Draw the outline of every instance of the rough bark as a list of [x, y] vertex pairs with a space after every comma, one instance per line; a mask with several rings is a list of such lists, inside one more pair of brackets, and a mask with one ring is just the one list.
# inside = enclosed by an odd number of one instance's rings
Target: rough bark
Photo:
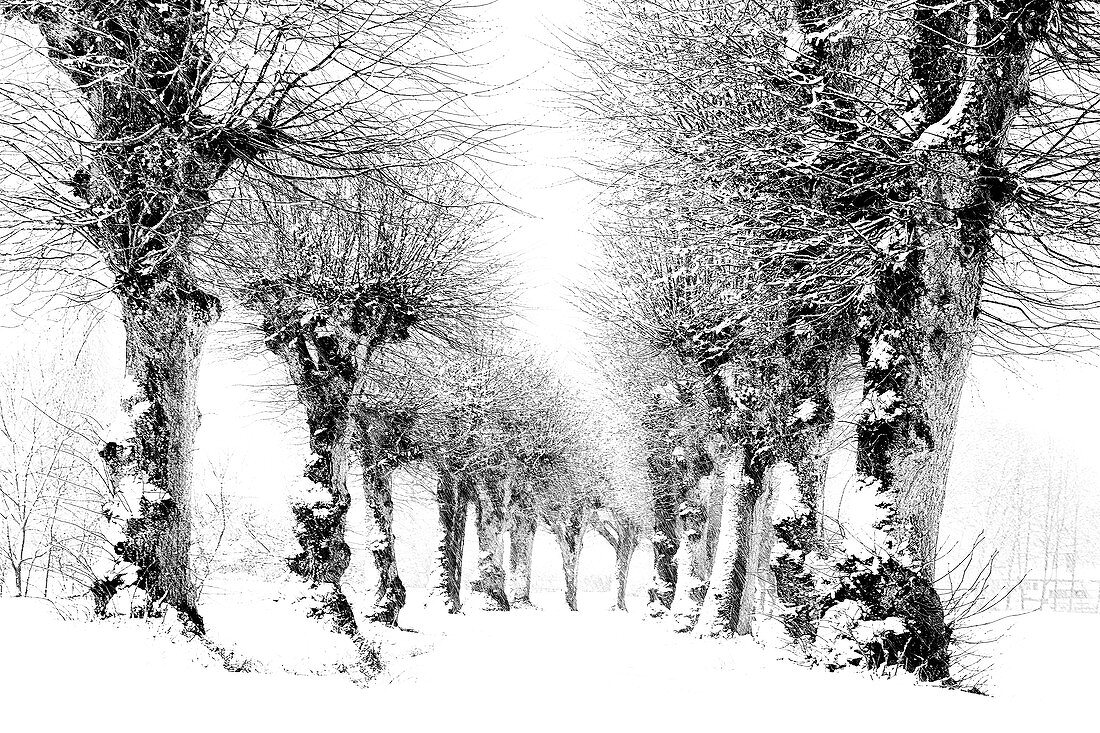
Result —
[[831, 359], [816, 348], [804, 349], [792, 338], [787, 354], [794, 372], [788, 383], [784, 411], [795, 415], [780, 443], [779, 456], [793, 475], [784, 479], [785, 484], [776, 491], [769, 534], [774, 537], [775, 545], [768, 558], [779, 617], [794, 640], [808, 646], [814, 639], [822, 608], [820, 588], [826, 580], [821, 576], [827, 553], [821, 536], [822, 520], [820, 515], [828, 466], [824, 445], [835, 420], [829, 388], [832, 369]]
[[688, 632], [695, 626], [706, 594], [708, 581], [706, 570], [707, 565], [705, 528], [706, 524], [706, 512], [704, 506], [697, 500], [689, 500], [682, 503], [680, 509], [680, 542], [675, 559], [677, 564], [677, 585], [671, 610], [673, 614], [675, 629], [680, 632]]
[[792, 468], [796, 477], [793, 500], [774, 520], [773, 528], [776, 544], [770, 563], [776, 597], [781, 604], [780, 616], [787, 630], [795, 640], [808, 642], [813, 640], [820, 615], [819, 579], [814, 565], [823, 559], [823, 548], [821, 544], [819, 507], [824, 488], [828, 464], [827, 459], [818, 457], [811, 447]]
[[492, 611], [506, 611], [510, 609], [507, 593], [504, 566], [504, 541], [505, 507], [508, 478], [490, 470], [476, 482], [475, 503], [479, 551], [476, 576], [470, 586], [471, 604], [481, 610]]
[[469, 483], [465, 478], [445, 470], [440, 470], [437, 486], [438, 514], [440, 535], [435, 561], [435, 576], [429, 597], [429, 605], [439, 604], [448, 613], [458, 613], [461, 609], [461, 578], [466, 526], [467, 509], [469, 501]]
[[616, 602], [612, 610], [627, 611], [626, 600], [630, 566], [634, 553], [639, 543], [639, 532], [635, 522], [611, 508], [596, 512], [594, 521], [597, 531], [613, 548], [616, 558]]
[[[684, 383], [673, 382], [656, 391], [642, 419], [643, 426], [649, 436], [647, 471], [652, 484], [654, 574], [649, 593], [648, 612], [655, 617], [662, 616], [669, 611], [675, 598], [678, 578], [676, 555], [680, 545], [681, 505], [698, 492], [700, 478], [713, 472], [713, 466], [698, 426], [685, 422], [684, 405], [698, 398]], [[684, 359], [700, 358], [695, 349], [685, 346]], [[703, 369], [717, 369], [714, 364]]]
[[[704, 494], [706, 502], [706, 519], [705, 538], [706, 566], [705, 571], [708, 579], [713, 571], [716, 560], [721, 532], [723, 511], [723, 505], [725, 494], [725, 484], [720, 471], [716, 469], [708, 478], [708, 491]], [[716, 467], [721, 466], [725, 460], [719, 455], [712, 455], [712, 461]]]
[[576, 513], [568, 513], [551, 521], [551, 530], [555, 537], [561, 551], [566, 603], [569, 610], [578, 611], [577, 598], [577, 583], [579, 559], [583, 544], [584, 526], [583, 517]]
[[350, 456], [347, 435], [349, 424], [346, 396], [350, 394], [346, 384], [335, 386], [329, 382], [326, 389], [299, 386], [299, 396], [305, 406], [312, 456], [304, 474], [312, 487], [307, 495], [293, 503], [292, 510], [295, 521], [294, 533], [303, 551], [288, 560], [291, 570], [304, 579], [310, 586], [308, 616], [328, 622], [335, 632], [350, 637], [356, 649], [360, 671], [370, 676], [381, 668], [377, 650], [362, 637], [350, 603], [343, 590], [342, 579], [350, 563], [351, 553], [346, 540], [346, 519], [351, 500], [347, 484]]
[[654, 498], [654, 532], [652, 542], [652, 548], [654, 555], [654, 575], [653, 584], [649, 591], [649, 613], [657, 617], [670, 609], [674, 598], [677, 579], [675, 556], [679, 541], [678, 533], [677, 512], [680, 501], [679, 492], [670, 487], [659, 485]]
[[396, 546], [393, 528], [392, 473], [369, 462], [374, 459], [373, 454], [363, 456], [363, 481], [367, 513], [367, 538], [377, 576], [373, 606], [365, 616], [372, 622], [394, 626], [398, 625], [398, 616], [406, 601], [406, 590], [399, 573], [396, 556]]
[[136, 389], [124, 398], [123, 410], [131, 417], [132, 435], [108, 442], [101, 451], [116, 498], [105, 510], [109, 524], [122, 530], [114, 569], [91, 587], [97, 610], [104, 613], [117, 589], [134, 584], [147, 595], [139, 611], [152, 612], [163, 602], [176, 607], [201, 631], [189, 572], [191, 453], [198, 420], [194, 397], [196, 371], [205, 334], [220, 312], [217, 299], [202, 291], [193, 277], [192, 237], [207, 215], [210, 189], [237, 158], [254, 148], [205, 115], [199, 107], [202, 95], [197, 92], [214, 62], [194, 40], [206, 31], [189, 20], [201, 16], [189, 3], [160, 6], [131, 2], [112, 10], [107, 24], [99, 4], [23, 4], [2, 7], [3, 16], [33, 23], [41, 33], [48, 57], [79, 89], [92, 128], [69, 182], [72, 195], [83, 203], [82, 210], [59, 222], [95, 246], [114, 279], [126, 333], [126, 374]]
[[[1050, 22], [1050, 5], [969, 4], [968, 18], [957, 39], [945, 36], [941, 27], [917, 22], [912, 56], [915, 78], [926, 116], [938, 112], [911, 147], [914, 194], [902, 229], [889, 245], [897, 250], [897, 263], [883, 273], [875, 291], [885, 295], [870, 300], [862, 310], [857, 338], [863, 367], [864, 407], [857, 429], [857, 467], [863, 490], [873, 495], [880, 512], [874, 524], [874, 553], [851, 553], [839, 566], [842, 575], [827, 612], [841, 636], [858, 638], [868, 622], [891, 621], [893, 627], [853, 646], [843, 663], [854, 660], [871, 665], [899, 664], [928, 680], [947, 677], [950, 635], [939, 596], [932, 584], [940, 518], [961, 390], [977, 330], [983, 275], [990, 258], [993, 220], [1010, 189], [1001, 160], [1007, 129], [1028, 95], [1028, 66], [1032, 50]], [[941, 74], [933, 72], [956, 63], [959, 69], [945, 89]], [[968, 51], [959, 57], [959, 44]]]
[[742, 603], [745, 596], [746, 582], [753, 539], [752, 513], [760, 494], [760, 487], [745, 471], [744, 448], [733, 451], [722, 472], [725, 494], [723, 503], [721, 529], [716, 556], [707, 591], [695, 629], [696, 636], [721, 637], [733, 634], [737, 629]]
[[377, 578], [373, 606], [365, 616], [373, 622], [396, 626], [399, 614], [406, 601], [406, 589], [400, 577], [396, 556], [396, 544], [393, 525], [392, 479], [394, 470], [406, 463], [423, 458], [414, 438], [414, 426], [418, 423], [415, 413], [392, 408], [381, 402], [369, 405], [360, 404], [357, 411], [358, 433], [357, 447], [359, 451], [366, 503], [367, 537]]
[[303, 550], [289, 560], [290, 569], [310, 585], [308, 616], [327, 621], [335, 632], [350, 637], [358, 653], [357, 670], [369, 678], [382, 667], [376, 649], [362, 637], [349, 601], [343, 591], [342, 579], [350, 563], [350, 549], [346, 541], [346, 519], [351, 499], [347, 481], [351, 463], [350, 432], [361, 370], [375, 346], [387, 337], [386, 318], [378, 313], [376, 304], [359, 319], [350, 319], [340, 303], [322, 309], [301, 294], [302, 284], [292, 279], [257, 282], [248, 305], [263, 315], [262, 328], [268, 348], [282, 358], [297, 389], [298, 399], [305, 409], [311, 455], [304, 474], [309, 483], [306, 492], [293, 500], [294, 533]]
[[[925, 576], [931, 579], [961, 390], [977, 331], [983, 275], [990, 257], [994, 216], [1004, 206], [1009, 184], [1004, 180], [1003, 151], [1009, 127], [1029, 95], [1029, 68], [1033, 49], [1050, 24], [1052, 11], [1049, 3], [971, 5], [963, 38], [971, 51], [965, 58], [965, 71], [958, 74], [954, 103], [914, 144], [920, 202], [909, 230], [914, 270], [919, 280], [911, 301], [902, 303], [896, 316], [909, 316], [901, 335], [906, 342], [904, 355], [910, 362], [907, 384], [913, 391], [902, 396], [902, 404], [919, 406], [924, 426], [915, 425], [907, 445], [896, 445], [888, 470], [898, 491], [898, 526], [904, 528], [903, 542], [922, 560]], [[919, 25], [915, 56], [929, 57], [932, 68], [946, 54], [937, 47], [936, 28]], [[942, 91], [931, 74], [918, 77], [926, 107], [938, 113], [937, 95]], [[870, 378], [880, 363], [868, 364], [867, 347], [890, 341], [879, 327], [876, 340], [860, 349]]]
[[771, 521], [770, 505], [773, 492], [772, 471], [768, 471], [749, 509], [748, 527], [743, 534], [748, 544], [745, 560], [746, 573], [734, 629], [739, 636], [752, 634], [754, 617], [758, 614], [767, 614], [773, 610], [774, 602], [769, 560], [774, 537]]
[[510, 571], [509, 576], [511, 608], [531, 606], [530, 593], [533, 549], [537, 528], [537, 522], [533, 513], [528, 510], [517, 509], [513, 514], [510, 529]]
[[127, 514], [110, 510], [110, 520], [124, 517], [124, 538], [114, 547], [119, 561], [111, 575], [96, 582], [92, 590], [98, 612], [105, 613], [113, 594], [122, 586], [120, 570], [127, 566], [135, 586], [145, 592], [142, 605], [131, 611], [150, 615], [165, 602], [183, 612], [201, 632], [203, 623], [198, 613], [196, 589], [190, 575], [192, 451], [199, 420], [195, 397], [201, 348], [206, 334], [218, 314], [218, 301], [196, 290], [190, 293], [163, 282], [133, 284], [123, 298], [123, 317], [126, 334], [126, 373], [135, 391], [124, 397], [123, 409], [132, 421], [130, 435], [120, 442], [107, 442], [101, 451], [112, 487], [129, 505]]

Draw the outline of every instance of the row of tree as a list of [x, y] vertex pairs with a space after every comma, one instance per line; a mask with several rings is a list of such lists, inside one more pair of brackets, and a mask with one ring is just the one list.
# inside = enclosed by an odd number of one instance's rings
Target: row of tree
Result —
[[[593, 318], [606, 398], [588, 415], [577, 397], [499, 329], [509, 303], [504, 267], [493, 248], [491, 197], [473, 171], [494, 130], [470, 121], [452, 42], [466, 17], [447, 0], [111, 3], [3, 2], [4, 16], [39, 33], [15, 51], [0, 93], [5, 264], [17, 293], [42, 291], [80, 301], [111, 295], [125, 333], [126, 380], [120, 417], [99, 448], [114, 562], [89, 583], [104, 614], [122, 588], [137, 589], [142, 614], [176, 608], [194, 632], [203, 633], [192, 560], [192, 454], [199, 421], [195, 393], [204, 339], [225, 310], [240, 313], [250, 339], [284, 364], [307, 428], [311, 453], [293, 509], [299, 551], [289, 565], [309, 586], [309, 612], [355, 643], [365, 673], [379, 665], [341, 585], [351, 559], [346, 534], [349, 474], [358, 455], [379, 581], [370, 619], [395, 625], [405, 597], [394, 553], [391, 482], [395, 470], [425, 470], [436, 480], [441, 542], [435, 596], [448, 611], [459, 611], [464, 527], [472, 503], [479, 537], [473, 605], [499, 610], [529, 601], [531, 539], [541, 520], [562, 549], [569, 605], [576, 607], [576, 566], [585, 530], [592, 526], [616, 548], [621, 606], [633, 549], [648, 534], [655, 550], [651, 612], [672, 614], [679, 629], [714, 636], [748, 629], [753, 614], [771, 609], [811, 657], [832, 667], [899, 665], [929, 680], [948, 678], [952, 625], [935, 586], [938, 530], [962, 384], [970, 357], [979, 346], [1048, 348], [1091, 331], [1091, 298], [1076, 287], [1096, 279], [1088, 242], [1098, 221], [1094, 17], [1087, 3], [791, 0], [777, 5], [676, 0], [601, 3], [594, 36], [573, 43], [587, 80], [577, 101], [612, 154], [592, 174], [607, 186], [602, 271], [580, 297]], [[857, 392], [852, 525], [835, 532], [822, 512], [825, 475], [841, 394]]]
[[[576, 571], [584, 530], [592, 523], [619, 549], [620, 606], [640, 522], [629, 502], [609, 499], [633, 493], [562, 385], [498, 330], [509, 304], [502, 263], [492, 249], [492, 197], [471, 172], [493, 132], [470, 117], [465, 102], [472, 86], [456, 74], [458, 51], [449, 44], [467, 25], [461, 9], [446, 0], [314, 0], [287, 6], [260, 2], [76, 3], [4, 2], [4, 18], [32, 35], [25, 43], [13, 43], [3, 85], [4, 261], [11, 294], [86, 301], [119, 317], [126, 338], [121, 413], [88, 436], [104, 468], [83, 476], [85, 509], [93, 505], [108, 526], [88, 537], [107, 539], [112, 557], [105, 569], [87, 565], [82, 578], [102, 615], [125, 599], [130, 613], [155, 616], [175, 608], [192, 632], [203, 634], [194, 564], [193, 452], [199, 421], [195, 392], [204, 342], [225, 311], [244, 323], [242, 348], [266, 349], [284, 366], [302, 411], [311, 453], [292, 510], [299, 551], [288, 564], [308, 586], [308, 612], [354, 642], [363, 672], [373, 672], [379, 659], [360, 631], [342, 582], [352, 557], [346, 539], [350, 472], [359, 456], [378, 583], [370, 620], [394, 625], [406, 597], [394, 554], [391, 481], [398, 468], [426, 470], [437, 480], [441, 537], [437, 595], [449, 611], [458, 611], [466, 508], [474, 504], [480, 549], [473, 589], [480, 606], [502, 609], [529, 601], [531, 543], [539, 520], [551, 528], [562, 549], [570, 606], [576, 608]], [[21, 573], [41, 565], [39, 554], [9, 547], [19, 594], [29, 590]], [[64, 481], [56, 462], [21, 474], [13, 460], [3, 475]], [[37, 510], [26, 489], [14, 485], [12, 521]], [[503, 536], [510, 526], [512, 597], [505, 587]], [[77, 426], [60, 422], [61, 451]], [[51, 531], [43, 547], [59, 547]]]
[[[609, 377], [635, 416], [657, 494], [654, 531], [657, 574], [653, 602], [676, 613], [679, 625], [709, 634], [738, 630], [753, 612], [772, 610], [810, 657], [831, 667], [899, 665], [929, 680], [948, 678], [952, 626], [935, 586], [938, 531], [962, 385], [975, 348], [1047, 349], [1089, 335], [1091, 297], [1077, 286], [1096, 282], [1090, 239], [1097, 223], [1095, 76], [1099, 49], [1091, 5], [1072, 2], [843, 2], [799, 0], [771, 5], [672, 0], [594, 4], [598, 31], [571, 44], [584, 71], [577, 103], [610, 153], [590, 174], [607, 189], [602, 271], [581, 298], [598, 324], [596, 339], [619, 366]], [[855, 490], [847, 499], [849, 527], [833, 532], [822, 515], [824, 482], [842, 394], [860, 393], [854, 418]], [[767, 606], [751, 588], [754, 577], [771, 577], [775, 602]]]
[[[4, 18], [23, 30], [5, 38], [7, 58], [0, 129], [6, 219], [3, 261], [15, 294], [40, 293], [96, 302], [109, 292], [125, 333], [125, 379], [120, 416], [99, 447], [113, 564], [89, 582], [98, 612], [106, 613], [121, 589], [137, 589], [135, 612], [154, 614], [175, 608], [192, 632], [203, 633], [192, 566], [193, 452], [199, 420], [195, 394], [203, 342], [224, 311], [233, 308], [285, 365], [305, 414], [312, 449], [303, 496], [293, 506], [300, 551], [290, 565], [310, 586], [311, 612], [354, 640], [365, 672], [377, 666], [340, 585], [351, 555], [344, 538], [350, 439], [360, 425], [374, 425], [359, 403], [382, 347], [416, 338], [421, 359], [433, 349], [466, 346], [475, 327], [502, 312], [499, 266], [486, 246], [491, 236], [483, 186], [467, 170], [493, 133], [473, 122], [464, 102], [472, 90], [455, 72], [453, 39], [467, 28], [462, 9], [445, 0], [313, 1], [289, 5], [248, 2], [3, 2]], [[384, 520], [389, 499], [380, 490], [369, 495], [375, 519]], [[375, 427], [359, 428], [365, 452], [377, 436]]]

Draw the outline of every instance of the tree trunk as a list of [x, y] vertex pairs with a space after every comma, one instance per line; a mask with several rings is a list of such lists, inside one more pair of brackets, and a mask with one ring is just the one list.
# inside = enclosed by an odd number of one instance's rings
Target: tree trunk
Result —
[[492, 611], [506, 611], [510, 609], [505, 585], [504, 560], [504, 522], [507, 479], [490, 471], [477, 482], [475, 500], [479, 553], [477, 568], [477, 575], [471, 585], [471, 601], [479, 610]]
[[630, 567], [634, 552], [638, 544], [638, 531], [629, 521], [620, 521], [619, 526], [619, 536], [614, 548], [616, 556], [616, 610], [628, 611], [626, 601]]
[[771, 518], [775, 547], [768, 559], [776, 597], [781, 604], [779, 615], [787, 631], [795, 641], [808, 644], [813, 642], [821, 612], [819, 589], [822, 578], [817, 567], [824, 558], [821, 536], [820, 507], [825, 488], [828, 460], [817, 455], [824, 432], [809, 431], [791, 441], [795, 444], [785, 457], [792, 462], [786, 464], [793, 472], [789, 486], [782, 486], [777, 490]]
[[933, 585], [939, 526], [962, 386], [977, 332], [983, 277], [992, 252], [993, 228], [998, 211], [1014, 186], [1003, 166], [1004, 141], [1021, 104], [1028, 98], [1030, 56], [1053, 16], [1048, 5], [1021, 6], [1016, 13], [975, 2], [958, 11], [945, 1], [918, 11], [909, 56], [914, 87], [921, 97], [918, 111], [928, 123], [907, 152], [913, 196], [897, 212], [898, 225], [880, 235], [885, 262], [857, 312], [857, 339], [863, 372], [863, 407], [857, 426], [857, 469], [864, 508], [874, 516], [869, 550], [852, 547], [838, 567], [838, 585], [825, 602], [830, 624], [843, 627], [838, 655], [830, 664], [900, 665], [927, 680], [947, 677], [949, 635], [940, 598]]
[[891, 305], [865, 317], [859, 339], [864, 376], [864, 410], [857, 425], [857, 500], [874, 515], [868, 553], [856, 548], [840, 563], [839, 585], [825, 604], [826, 611], [839, 604], [847, 604], [829, 624], [850, 627], [852, 638], [868, 637], [857, 629], [866, 623], [900, 619], [894, 630], [874, 634], [872, 641], [858, 644], [859, 656], [846, 652], [832, 663], [900, 664], [929, 680], [948, 676], [948, 636], [941, 599], [932, 584], [940, 518], [961, 391], [976, 332], [981, 275], [976, 259], [963, 256], [958, 226], [929, 210], [928, 217], [910, 228], [910, 266], [896, 270], [883, 288], [890, 291]]
[[102, 615], [117, 590], [129, 582], [144, 592], [142, 607], [132, 609], [138, 613], [158, 613], [163, 602], [181, 611], [202, 632], [203, 625], [197, 610], [197, 593], [190, 574], [192, 453], [199, 419], [195, 398], [201, 349], [207, 332], [219, 315], [218, 301], [196, 289], [183, 289], [170, 282], [155, 280], [132, 285], [121, 295], [126, 341], [125, 369], [132, 392], [123, 396], [122, 407], [131, 424], [130, 435], [107, 442], [101, 450], [116, 502], [107, 510], [108, 520], [122, 525], [123, 535], [115, 547], [117, 562], [109, 577], [97, 580], [92, 590], [97, 609]]
[[525, 510], [518, 510], [513, 513], [510, 532], [510, 608], [531, 607], [530, 593], [531, 585], [532, 558], [537, 526], [537, 522], [532, 512]]
[[192, 125], [189, 121], [203, 119], [198, 90], [211, 71], [212, 57], [194, 50], [207, 28], [187, 4], [153, 5], [133, 3], [111, 15], [112, 30], [102, 29], [103, 8], [80, 4], [52, 7], [30, 4], [5, 6], [5, 18], [21, 17], [39, 28], [48, 58], [81, 92], [84, 112], [91, 129], [70, 160], [68, 195], [84, 201], [80, 208], [48, 206], [58, 222], [92, 243], [115, 278], [125, 332], [125, 370], [130, 393], [123, 396], [122, 408], [130, 428], [126, 435], [109, 436], [101, 450], [113, 499], [104, 510], [117, 557], [111, 572], [93, 582], [91, 590], [97, 611], [103, 614], [120, 587], [134, 586], [145, 594], [130, 610], [139, 613], [159, 613], [164, 604], [177, 608], [199, 632], [203, 625], [196, 609], [197, 592], [190, 574], [192, 452], [198, 423], [195, 394], [200, 353], [207, 332], [219, 315], [219, 300], [201, 290], [192, 275], [193, 236], [208, 213], [210, 191], [244, 148], [216, 125]]
[[[945, 194], [951, 185], [938, 175], [965, 175], [952, 156], [932, 155], [939, 173], [921, 181], [929, 206], [909, 227], [905, 248], [910, 252], [906, 266], [893, 269], [880, 288], [889, 294], [889, 302], [868, 310], [861, 319], [863, 327], [858, 337], [863, 371], [864, 408], [857, 425], [857, 473], [860, 481], [854, 499], [866, 508], [858, 514], [874, 516], [870, 538], [861, 538], [871, 549], [853, 548], [839, 565], [839, 584], [825, 603], [825, 612], [840, 604], [827, 624], [842, 627], [841, 638], [872, 638], [855, 645], [842, 641], [838, 658], [829, 663], [899, 664], [929, 680], [947, 676], [949, 634], [940, 597], [932, 585], [939, 525], [962, 386], [976, 333], [981, 284], [980, 258], [972, 256], [957, 220], [948, 212], [960, 205]], [[859, 628], [896, 618], [893, 630], [864, 633]]]
[[299, 396], [305, 406], [312, 456], [304, 474], [312, 486], [308, 494], [292, 504], [295, 521], [294, 533], [303, 550], [289, 560], [290, 569], [308, 582], [311, 590], [309, 616], [328, 621], [334, 631], [351, 639], [358, 655], [358, 667], [367, 677], [375, 674], [382, 667], [377, 650], [361, 635], [351, 605], [342, 589], [342, 579], [350, 563], [351, 553], [346, 540], [346, 519], [351, 500], [347, 484], [350, 458], [347, 436], [349, 425], [348, 401], [351, 391], [346, 384], [332, 384], [336, 379], [328, 378], [324, 384], [299, 381]]
[[568, 609], [572, 611], [578, 611], [577, 598], [577, 583], [579, 559], [582, 548], [584, 529], [582, 518], [572, 516], [554, 521], [551, 527], [561, 551], [565, 586], [565, 596]]
[[688, 632], [694, 628], [707, 592], [706, 557], [706, 514], [704, 506], [698, 501], [688, 499], [680, 507], [680, 542], [676, 557], [677, 586], [671, 610], [673, 614], [675, 629], [679, 632]]
[[657, 490], [654, 503], [654, 534], [652, 542], [654, 557], [654, 573], [653, 584], [649, 591], [649, 613], [653, 616], [661, 616], [671, 608], [675, 593], [677, 578], [676, 562], [675, 557], [678, 545], [677, 513], [680, 502], [679, 491], [673, 487], [661, 486]]
[[428, 605], [440, 605], [449, 614], [459, 613], [461, 609], [461, 582], [463, 554], [465, 539], [467, 508], [469, 499], [468, 482], [465, 478], [440, 469], [437, 487], [438, 511], [440, 535], [435, 562], [435, 577], [429, 596]]
[[770, 560], [774, 537], [770, 509], [773, 490], [772, 470], [763, 480], [750, 509], [750, 521], [747, 536], [749, 541], [744, 586], [734, 631], [740, 635], [752, 634], [754, 616], [759, 613], [768, 614], [775, 610], [774, 587], [771, 582]]
[[720, 471], [716, 468], [723, 464], [723, 458], [719, 455], [714, 455], [712, 459], [716, 469], [708, 478], [708, 490], [704, 495], [706, 502], [706, 578], [710, 577], [715, 565], [722, 525], [723, 505], [725, 494], [725, 486]]
[[374, 467], [375, 460], [368, 450], [364, 450], [363, 461], [363, 483], [366, 500], [368, 545], [371, 551], [377, 576], [373, 607], [365, 616], [372, 622], [394, 626], [398, 625], [398, 616], [406, 601], [406, 590], [400, 577], [396, 557], [396, 549], [393, 525], [392, 472]]
[[759, 486], [745, 473], [745, 449], [734, 450], [721, 473], [725, 488], [719, 542], [707, 592], [695, 629], [696, 636], [721, 637], [732, 635], [737, 629], [741, 606], [745, 593], [749, 560], [754, 539], [752, 521], [753, 510], [760, 493]]

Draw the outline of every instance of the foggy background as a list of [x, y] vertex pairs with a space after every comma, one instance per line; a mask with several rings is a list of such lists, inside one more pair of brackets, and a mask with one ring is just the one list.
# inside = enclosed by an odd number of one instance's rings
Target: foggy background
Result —
[[[941, 534], [943, 573], [976, 545], [977, 566], [996, 555], [990, 586], [1009, 588], [1026, 576], [1027, 581], [1008, 601], [1012, 608], [1021, 604], [1100, 612], [1100, 458], [1094, 425], [1100, 413], [1099, 367], [1082, 357], [1056, 356], [1011, 360], [975, 357], [964, 395]], [[571, 123], [564, 90], [571, 85], [569, 64], [559, 51], [568, 29], [584, 30], [583, 1], [564, 0], [536, 7], [523, 0], [499, 0], [485, 8], [482, 26], [470, 39], [472, 75], [498, 88], [477, 103], [484, 118], [495, 121], [524, 120], [503, 142], [509, 163], [485, 163], [511, 209], [501, 216], [502, 250], [512, 256], [522, 313], [513, 325], [579, 387], [586, 387], [584, 318], [570, 302], [569, 285], [583, 280], [594, 246], [590, 233], [596, 189], [574, 175], [586, 158], [586, 137]], [[270, 389], [287, 383], [283, 369], [266, 353], [240, 354], [233, 314], [228, 312], [210, 339], [203, 363], [198, 397], [202, 418], [197, 447], [195, 499], [203, 511], [221, 506], [255, 516], [255, 531], [265, 532], [273, 563], [287, 554], [277, 543], [291, 541], [287, 489], [301, 473], [307, 453], [303, 421], [290, 392]], [[113, 312], [103, 312], [85, 341], [86, 318], [75, 326], [30, 324], [19, 316], [29, 310], [15, 296], [0, 304], [0, 364], [6, 370], [35, 368], [48, 380], [51, 361], [82, 365], [89, 375], [72, 388], [107, 420], [117, 401], [117, 383], [121, 372], [121, 329]], [[423, 480], [404, 475], [396, 488], [398, 555], [403, 577], [413, 587], [425, 582], [434, 536], [434, 511]], [[587, 536], [581, 563], [581, 590], [608, 589], [615, 556], [594, 531]], [[546, 589], [561, 587], [558, 552], [547, 534], [541, 531], [536, 544], [533, 586]], [[638, 591], [648, 582], [652, 561], [647, 547], [635, 555], [631, 586]], [[843, 515], [843, 476], [830, 483], [831, 511]], [[349, 580], [362, 583], [368, 558], [359, 552]], [[830, 474], [844, 474], [845, 457], [839, 455]], [[357, 503], [351, 519], [354, 530], [362, 507]], [[69, 314], [60, 313], [55, 320], [64, 325]], [[1028, 585], [1046, 579], [1054, 586]]]

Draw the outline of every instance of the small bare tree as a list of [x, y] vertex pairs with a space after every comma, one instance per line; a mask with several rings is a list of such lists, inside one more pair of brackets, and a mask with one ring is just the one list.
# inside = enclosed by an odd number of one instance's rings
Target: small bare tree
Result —
[[[0, 392], [0, 554], [5, 568], [0, 575], [0, 594], [6, 588], [19, 596], [66, 597], [85, 595], [110, 552], [99, 516], [108, 497], [96, 453], [105, 406], [96, 388], [103, 383], [101, 372], [94, 367], [97, 345], [84, 346], [88, 324], [84, 318], [74, 323], [67, 316], [58, 324], [34, 330], [36, 349], [25, 347], [7, 354], [0, 369], [8, 375]], [[64, 343], [65, 338], [75, 339], [79, 349]]]

